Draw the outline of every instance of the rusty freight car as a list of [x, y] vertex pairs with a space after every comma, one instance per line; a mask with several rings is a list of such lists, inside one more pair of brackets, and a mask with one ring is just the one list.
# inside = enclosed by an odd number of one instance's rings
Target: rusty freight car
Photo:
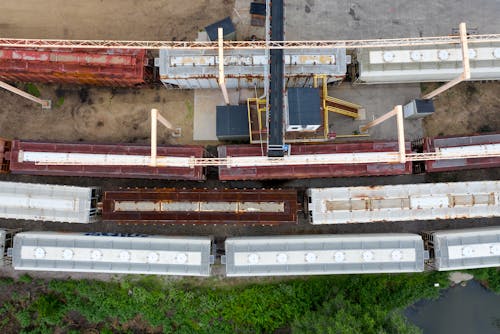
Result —
[[160, 189], [124, 189], [116, 191], [105, 191], [103, 199], [103, 207], [102, 216], [103, 220], [125, 223], [193, 224], [239, 224], [262, 225], [292, 224], [297, 223], [297, 214], [298, 206], [296, 190], [269, 189], [180, 189], [162, 188]]
[[[81, 144], [36, 142], [13, 140], [10, 153], [6, 155], [10, 160], [10, 171], [14, 174], [48, 175], [57, 176], [79, 176], [100, 177], [133, 178], [167, 179], [176, 180], [205, 180], [204, 168], [200, 166], [192, 168], [188, 167], [168, 167], [132, 166], [109, 164], [92, 165], [96, 160], [117, 159], [121, 157], [132, 156], [146, 157], [150, 155], [150, 147], [133, 144]], [[201, 146], [160, 146], [157, 150], [158, 155], [173, 157], [194, 157], [199, 158], [203, 157], [205, 149]], [[48, 156], [63, 160], [68, 154], [81, 154], [90, 164], [68, 164], [60, 163], [44, 164], [38, 163], [38, 159], [42, 159]]]
[[[305, 165], [287, 166], [239, 167], [234, 167], [228, 168], [224, 166], [219, 167], [219, 180], [253, 180], [276, 179], [316, 178], [335, 177], [348, 177], [412, 174], [412, 164], [409, 162], [405, 164], [374, 163], [358, 164]], [[340, 153], [375, 152], [383, 152], [392, 151], [396, 152], [398, 148], [397, 142], [355, 142], [353, 143], [319, 144], [312, 145], [302, 144], [292, 144], [290, 154], [297, 155], [331, 154]], [[259, 156], [263, 154], [260, 146], [252, 145], [229, 145], [218, 147], [219, 157]], [[407, 141], [406, 146], [407, 153], [410, 153], [411, 145]]]
[[144, 49], [76, 49], [1, 47], [0, 52], [0, 80], [12, 82], [34, 82], [57, 83], [87, 84], [92, 85], [129, 87], [144, 83], [148, 58]]
[[[472, 150], [476, 152], [483, 152], [496, 147], [500, 146], [500, 133], [490, 134], [468, 136], [456, 137], [428, 137], [423, 140], [423, 151], [427, 153], [439, 152], [444, 153], [458, 150], [463, 151]], [[500, 157], [484, 157], [482, 158], [448, 159], [442, 160], [430, 160], [425, 162], [425, 171], [430, 173], [435, 172], [441, 172], [461, 170], [500, 167]]]

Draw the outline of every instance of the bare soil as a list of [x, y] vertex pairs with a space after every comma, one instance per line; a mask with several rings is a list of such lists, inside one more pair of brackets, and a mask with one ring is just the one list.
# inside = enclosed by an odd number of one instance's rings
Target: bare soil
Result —
[[[424, 119], [424, 128], [427, 136], [447, 136], [500, 131], [500, 82], [469, 82], [465, 83], [461, 83], [438, 96], [435, 100], [435, 114]], [[432, 84], [423, 84], [423, 92], [427, 93], [438, 87], [441, 84], [436, 83]]]
[[[132, 142], [143, 143], [148, 142], [150, 109], [154, 107], [175, 126], [182, 128], [182, 136], [174, 139], [163, 127], [159, 126], [159, 144], [192, 144], [193, 114], [193, 92], [168, 90], [162, 87], [134, 89], [117, 89], [93, 87], [48, 85], [37, 84], [42, 99], [51, 99], [55, 108], [49, 111], [42, 110], [37, 104], [0, 89], [0, 137], [58, 141], [110, 142]], [[70, 1], [60, 0], [43, 1], [31, 0], [20, 1], [6, 0], [0, 2], [0, 37], [36, 38], [151, 40], [195, 40], [198, 31], [209, 25], [232, 14], [235, 0], [105, 0]]]
[[195, 40], [198, 31], [210, 24], [229, 16], [233, 10], [235, 0], [89, 0], [83, 1], [49, 0], [42, 1], [36, 0], [1, 0], [0, 5], [0, 37], [29, 38], [82, 39], [98, 39], [145, 40]]
[[155, 108], [176, 127], [180, 127], [182, 131], [181, 137], [174, 138], [162, 125], [158, 126], [158, 143], [163, 144], [186, 144], [192, 142], [193, 115], [193, 91], [168, 90], [163, 87], [118, 89], [95, 87], [46, 85], [36, 84], [43, 98], [52, 100], [54, 107], [50, 110], [43, 110], [36, 104], [4, 90], [0, 90], [0, 136], [7, 138], [19, 138], [29, 140], [39, 140], [73, 142], [99, 142], [122, 143], [126, 142], [139, 143], [148, 143], [150, 136], [150, 108]]

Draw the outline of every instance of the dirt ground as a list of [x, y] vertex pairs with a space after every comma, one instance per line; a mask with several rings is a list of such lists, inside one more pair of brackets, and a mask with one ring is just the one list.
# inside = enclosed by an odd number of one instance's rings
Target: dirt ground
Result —
[[[0, 91], [0, 99], [3, 103], [0, 107], [0, 136], [8, 138], [18, 138], [34, 140], [42, 140], [76, 142], [80, 141], [95, 142], [126, 143], [124, 142], [147, 143], [150, 137], [150, 108], [156, 108], [176, 127], [181, 127], [182, 137], [174, 138], [162, 125], [158, 126], [158, 142], [162, 144], [184, 144], [192, 142], [193, 114], [193, 91], [168, 90], [163, 87], [148, 88], [114, 89], [110, 88], [46, 85], [37, 84], [42, 97], [53, 100], [54, 107], [50, 110], [43, 110], [37, 105], [9, 92]], [[63, 99], [62, 105], [57, 106], [59, 99]]]
[[[443, 93], [436, 98], [434, 103], [435, 107], [435, 114], [424, 119], [424, 129], [427, 136], [459, 135], [488, 132], [496, 132], [500, 131], [500, 82], [467, 82], [458, 85]], [[440, 86], [437, 82], [432, 84], [423, 84], [423, 91], [427, 92]]]
[[231, 14], [234, 6], [234, 0], [91, 0], [82, 1], [50, 0], [41, 1], [36, 0], [1, 0], [0, 5], [0, 37], [29, 38], [94, 39], [149, 40], [195, 40], [198, 30]]
[[[43, 99], [51, 99], [54, 105], [61, 104], [48, 111], [41, 111], [40, 106], [0, 89], [0, 137], [40, 140], [100, 142], [129, 142], [146, 143], [150, 137], [149, 110], [154, 107], [175, 126], [182, 128], [182, 136], [174, 139], [163, 127], [159, 126], [159, 144], [184, 144], [192, 142], [193, 115], [193, 92], [168, 90], [162, 87], [134, 89], [113, 89], [109, 88], [49, 85], [36, 84]], [[97, 0], [79, 1], [49, 0], [45, 1], [29, 0], [17, 1], [5, 0], [0, 2], [0, 37], [31, 38], [158, 40], [194, 40], [199, 30], [212, 23], [232, 14], [235, 0], [150, 0], [146, 1], [130, 0]]]

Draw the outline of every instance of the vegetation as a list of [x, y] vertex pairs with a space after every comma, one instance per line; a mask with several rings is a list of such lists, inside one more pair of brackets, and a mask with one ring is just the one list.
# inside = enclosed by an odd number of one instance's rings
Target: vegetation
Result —
[[26, 88], [26, 92], [36, 97], [40, 97], [41, 95], [41, 94], [38, 88], [35, 84], [31, 83], [27, 83], [25, 86]]
[[[441, 291], [433, 286], [438, 282], [443, 289], [448, 286], [447, 273], [434, 273], [386, 275], [350, 275], [322, 276], [278, 281], [271, 279], [261, 280], [257, 283], [235, 285], [234, 281], [202, 280], [185, 280], [171, 281], [152, 276], [130, 277], [117, 282], [106, 282], [86, 280], [51, 281], [33, 280], [24, 274], [16, 283], [2, 278], [0, 288], [0, 333], [18, 332], [29, 333], [78, 332], [91, 328], [102, 333], [153, 332], [200, 333], [270, 333], [280, 329], [290, 330], [295, 333], [417, 333], [419, 329], [408, 323], [400, 311], [420, 298], [436, 298]], [[472, 271], [479, 279], [487, 281], [496, 290], [500, 286], [497, 268]]]

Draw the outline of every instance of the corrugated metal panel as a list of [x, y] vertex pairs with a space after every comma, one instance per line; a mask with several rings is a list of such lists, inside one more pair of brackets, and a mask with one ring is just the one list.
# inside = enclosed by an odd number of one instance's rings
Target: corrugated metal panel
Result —
[[[368, 176], [412, 174], [412, 164], [409, 162], [405, 164], [373, 163], [369, 164], [348, 164], [314, 165], [280, 166], [246, 167], [219, 167], [219, 180], [248, 180], [271, 179], [288, 179], [311, 178], [334, 177]], [[324, 154], [346, 153], [369, 152], [383, 152], [392, 151], [396, 152], [398, 148], [397, 142], [357, 142], [353, 143], [323, 144], [308, 145], [306, 144], [291, 144], [291, 155]], [[229, 145], [218, 147], [218, 153], [219, 157], [229, 157], [260, 156], [267, 151], [265, 146], [262, 151], [260, 145]], [[407, 153], [411, 150], [409, 141], [406, 145]]]
[[5, 251], [6, 232], [5, 230], [0, 230], [0, 266], [4, 264], [3, 263], [5, 253], [6, 249]]
[[[186, 89], [211, 88], [218, 88], [218, 61], [217, 50], [160, 50], [160, 58], [156, 59], [159, 64], [161, 82], [169, 85], [173, 84]], [[346, 74], [346, 54], [344, 49], [333, 49], [327, 50], [317, 49], [315, 50], [285, 50], [284, 65], [285, 70], [286, 84], [291, 87], [302, 87], [306, 85], [312, 85], [312, 75], [317, 74], [324, 74], [328, 76], [328, 81], [332, 82], [344, 78]], [[264, 50], [227, 50], [224, 57], [226, 84], [227, 88], [243, 88], [264, 87], [264, 65], [267, 61]]]
[[424, 268], [424, 255], [423, 242], [420, 236], [415, 234], [361, 234], [357, 235], [312, 235], [269, 237], [251, 237], [229, 238], [225, 240], [226, 258], [226, 275], [232, 277], [243, 276], [315, 275], [332, 274], [377, 273], [402, 272], [421, 272]]
[[5, 47], [0, 49], [0, 80], [13, 81], [59, 83], [69, 83], [114, 86], [132, 86], [144, 83], [144, 67], [147, 63], [146, 50], [116, 49], [45, 49]]
[[23, 183], [7, 182], [0, 182], [0, 217], [8, 219], [21, 219], [76, 223], [89, 223], [95, 220], [98, 189], [67, 186]]
[[292, 224], [297, 223], [297, 192], [293, 190], [268, 190], [264, 189], [254, 190], [247, 189], [243, 190], [231, 189], [127, 189], [116, 191], [106, 191], [103, 200], [103, 219], [111, 221], [142, 223], [187, 224], [250, 224], [259, 225]]
[[500, 216], [500, 181], [482, 181], [478, 182], [442, 183], [360, 187], [322, 188], [308, 189], [307, 193], [309, 198], [309, 210], [313, 224], [329, 224], [362, 223], [382, 221], [399, 221], [445, 219], [485, 217], [491, 217]]
[[[481, 145], [500, 144], [500, 134], [486, 134], [488, 135], [483, 135], [456, 137], [448, 137], [426, 138], [424, 141], [424, 152], [435, 152], [447, 148], [463, 147], [468, 149], [481, 148]], [[459, 170], [500, 167], [500, 158], [496, 157], [491, 157], [489, 158], [450, 159], [444, 160], [426, 161], [425, 166], [427, 172], [435, 172]]]
[[440, 271], [500, 266], [500, 227], [489, 227], [487, 228], [475, 228], [460, 230], [437, 231], [432, 233], [432, 240], [434, 251], [436, 269]]
[[[17, 141], [12, 142], [12, 151], [10, 159], [10, 169], [12, 173], [17, 174], [81, 176], [100, 177], [137, 178], [167, 179], [180, 180], [205, 180], [203, 167], [161, 167], [137, 166], [103, 165], [40, 165], [33, 162], [22, 161], [22, 153], [32, 152], [75, 153], [102, 155], [107, 154], [130, 156], [150, 156], [150, 147], [130, 144], [72, 144]], [[163, 147], [159, 146], [157, 151], [158, 156], [182, 157], [203, 157], [205, 147], [199, 146], [175, 146]]]
[[[428, 47], [396, 48], [373, 50], [375, 49], [363, 49], [358, 51], [359, 75], [359, 80], [368, 83], [388, 83], [411, 82], [440, 81], [447, 81], [455, 78], [462, 73], [461, 48], [459, 44], [455, 47], [444, 46], [440, 48], [431, 49]], [[479, 44], [469, 45], [469, 50], [471, 73], [472, 80], [500, 80], [500, 44], [496, 43]]]
[[14, 239], [13, 258], [13, 267], [17, 270], [57, 271], [140, 274], [203, 276], [210, 276], [210, 265], [211, 239], [207, 237], [172, 237], [137, 235], [108, 234], [90, 233], [86, 234], [72, 233], [42, 232], [26, 232], [17, 234]]

